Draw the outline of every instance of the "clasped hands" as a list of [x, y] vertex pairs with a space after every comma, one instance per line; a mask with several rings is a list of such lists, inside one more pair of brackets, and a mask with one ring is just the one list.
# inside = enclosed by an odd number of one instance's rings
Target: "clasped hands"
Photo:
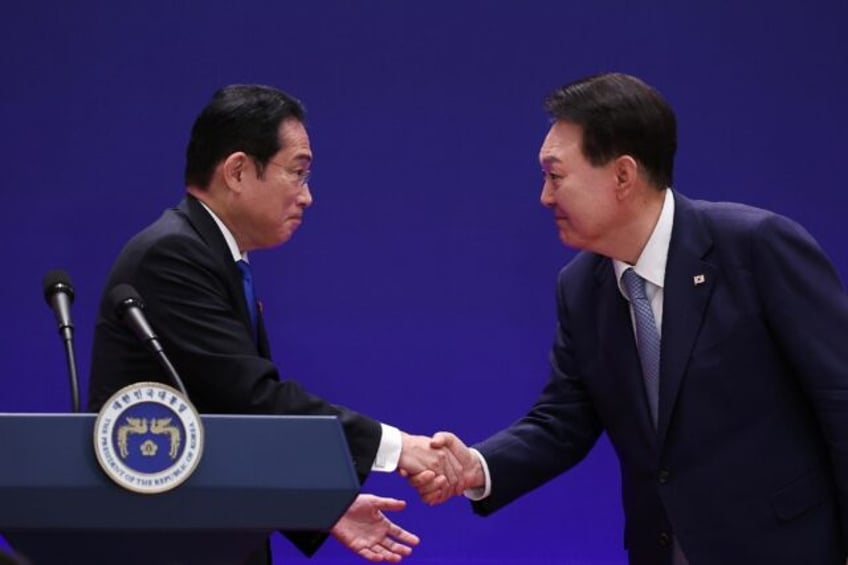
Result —
[[433, 505], [439, 504], [454, 496], [458, 496], [468, 489], [484, 487], [485, 479], [480, 460], [457, 436], [449, 432], [440, 432], [431, 437], [402, 434], [403, 445], [398, 466], [400, 472], [418, 492], [423, 502]]

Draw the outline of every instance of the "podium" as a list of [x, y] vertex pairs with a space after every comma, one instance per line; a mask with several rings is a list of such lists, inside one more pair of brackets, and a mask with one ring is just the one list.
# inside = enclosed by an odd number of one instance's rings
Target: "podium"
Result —
[[95, 414], [0, 414], [0, 532], [19, 553], [28, 557], [34, 565], [51, 565], [55, 563], [174, 565], [178, 564], [229, 565], [243, 563], [248, 554], [262, 546], [268, 534], [276, 530], [329, 530], [357, 496], [359, 484], [342, 430], [336, 417], [203, 415], [205, 443], [202, 459], [190, 479], [174, 489], [160, 494], [140, 494], [125, 490], [108, 478], [98, 465], [93, 446]]

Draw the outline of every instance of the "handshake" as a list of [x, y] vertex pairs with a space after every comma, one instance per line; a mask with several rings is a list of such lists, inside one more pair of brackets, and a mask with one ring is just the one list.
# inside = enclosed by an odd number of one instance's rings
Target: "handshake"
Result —
[[468, 489], [484, 488], [486, 479], [480, 458], [455, 435], [449, 432], [438, 432], [431, 438], [424, 436], [416, 436], [402, 433], [402, 449], [398, 465], [399, 471], [418, 492], [423, 502], [432, 505], [439, 504], [454, 496], [458, 496]]

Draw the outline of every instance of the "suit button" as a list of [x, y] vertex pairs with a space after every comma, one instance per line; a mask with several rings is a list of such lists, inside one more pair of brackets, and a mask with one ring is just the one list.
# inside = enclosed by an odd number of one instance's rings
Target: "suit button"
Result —
[[658, 476], [658, 483], [662, 485], [667, 484], [670, 478], [670, 472], [664, 469], [659, 471]]
[[666, 548], [671, 545], [671, 535], [666, 532], [661, 532], [658, 539], [660, 547]]

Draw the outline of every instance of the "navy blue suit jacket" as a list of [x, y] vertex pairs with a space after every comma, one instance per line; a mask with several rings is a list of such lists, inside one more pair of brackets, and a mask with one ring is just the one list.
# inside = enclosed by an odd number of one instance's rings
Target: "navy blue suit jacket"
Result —
[[657, 565], [670, 561], [670, 535], [676, 536], [691, 564], [843, 564], [846, 555], [848, 498], [848, 298], [834, 268], [810, 235], [798, 225], [776, 214], [742, 205], [688, 200], [675, 192], [675, 214], [665, 277], [658, 429], [653, 429], [645, 396], [628, 304], [619, 292], [610, 259], [583, 251], [560, 272], [558, 282], [558, 330], [551, 354], [552, 375], [536, 404], [524, 418], [476, 446], [490, 466], [493, 494], [473, 507], [479, 514], [489, 514], [576, 464], [587, 454], [602, 431], [607, 431], [620, 462], [626, 527], [625, 542], [632, 564]]

